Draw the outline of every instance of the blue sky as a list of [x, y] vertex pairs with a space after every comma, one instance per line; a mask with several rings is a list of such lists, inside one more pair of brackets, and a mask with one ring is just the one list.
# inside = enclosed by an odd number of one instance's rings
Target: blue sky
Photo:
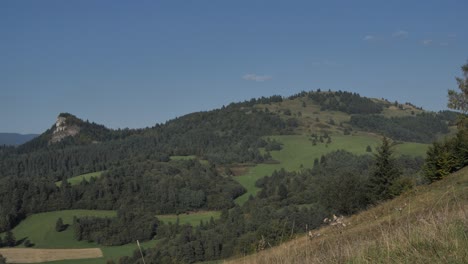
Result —
[[231, 102], [276, 94], [287, 96], [304, 90], [327, 89], [357, 92], [364, 96], [411, 102], [430, 110], [446, 109], [447, 89], [456, 89], [455, 77], [461, 75], [460, 66], [468, 60], [468, 1], [441, 0], [437, 1], [257, 1], [253, 0], [243, 1], [202, 0], [196, 1], [52, 1], [0, 1], [0, 132], [40, 133], [51, 126], [59, 112], [68, 112], [112, 128], [147, 127], [190, 112], [218, 108]]

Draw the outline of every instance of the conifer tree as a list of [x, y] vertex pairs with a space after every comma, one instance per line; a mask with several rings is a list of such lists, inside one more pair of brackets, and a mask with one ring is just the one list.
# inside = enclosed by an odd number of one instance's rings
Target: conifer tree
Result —
[[449, 100], [448, 105], [448, 107], [452, 109], [459, 110], [464, 114], [468, 114], [468, 63], [467, 63], [461, 67], [463, 73], [463, 77], [461, 78], [456, 78], [456, 79], [460, 92], [458, 92], [454, 90], [449, 90], [448, 93]]
[[463, 74], [463, 78], [456, 78], [460, 92], [453, 90], [448, 90], [448, 107], [461, 112], [458, 122], [458, 131], [456, 137], [446, 140], [442, 143], [434, 142], [427, 152], [426, 161], [424, 167], [425, 177], [431, 182], [442, 179], [447, 175], [468, 165], [468, 97], [468, 63], [461, 67]]
[[66, 227], [63, 222], [62, 218], [58, 218], [56, 222], [55, 228], [57, 232], [61, 232], [65, 230], [66, 228]]
[[393, 152], [391, 148], [389, 140], [385, 136], [382, 141], [382, 145], [377, 149], [377, 153], [375, 155], [375, 163], [374, 168], [370, 176], [368, 185], [369, 191], [369, 197], [371, 202], [374, 202], [384, 200], [391, 198], [397, 194], [391, 193], [391, 187], [395, 180], [400, 177], [401, 173], [398, 168], [393, 157], [392, 158]]
[[16, 244], [16, 240], [12, 232], [10, 231], [12, 230], [10, 230], [6, 232], [5, 238], [5, 242], [4, 242], [6, 246], [10, 247], [14, 247]]

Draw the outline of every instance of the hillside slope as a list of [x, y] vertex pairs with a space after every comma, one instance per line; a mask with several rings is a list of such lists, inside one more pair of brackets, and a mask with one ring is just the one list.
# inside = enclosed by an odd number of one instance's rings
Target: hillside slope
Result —
[[468, 263], [468, 168], [464, 168], [441, 181], [427, 186], [421, 186], [390, 201], [381, 204], [364, 212], [345, 218], [343, 222], [346, 226], [339, 225], [327, 226], [311, 232], [313, 238], [303, 236], [273, 248], [267, 249], [256, 254], [224, 262], [228, 263]]

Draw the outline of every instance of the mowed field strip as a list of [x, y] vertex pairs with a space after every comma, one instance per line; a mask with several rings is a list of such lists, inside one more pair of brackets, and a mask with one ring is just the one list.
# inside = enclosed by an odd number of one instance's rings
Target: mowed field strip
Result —
[[101, 249], [97, 248], [75, 249], [43, 249], [21, 248], [1, 248], [0, 252], [6, 259], [8, 263], [39, 263], [51, 261], [64, 260], [82, 259], [93, 258], [99, 258], [103, 256]]

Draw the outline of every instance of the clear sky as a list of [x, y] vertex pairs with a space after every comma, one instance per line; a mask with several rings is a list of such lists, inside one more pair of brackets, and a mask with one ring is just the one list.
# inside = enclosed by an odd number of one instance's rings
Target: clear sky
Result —
[[456, 89], [455, 77], [461, 75], [460, 66], [468, 60], [468, 0], [384, 1], [375, 0], [311, 1], [202, 0], [194, 1], [88, 1], [84, 0], [68, 1], [13, 1], [0, 1], [0, 132], [41, 133], [52, 125], [60, 112], [68, 112], [112, 128], [133, 128], [150, 126], [194, 111], [209, 110], [236, 101], [276, 94], [287, 96], [305, 90], [327, 89], [357, 92], [364, 96], [411, 102], [430, 110], [446, 109], [447, 89]]

